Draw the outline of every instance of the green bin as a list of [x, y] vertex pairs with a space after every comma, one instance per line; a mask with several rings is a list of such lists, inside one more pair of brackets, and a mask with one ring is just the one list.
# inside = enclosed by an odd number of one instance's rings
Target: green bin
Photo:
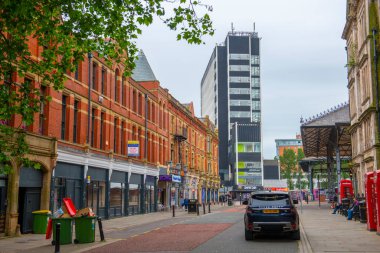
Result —
[[71, 218], [54, 218], [52, 219], [53, 231], [53, 239], [52, 244], [54, 245], [56, 241], [55, 228], [57, 223], [60, 223], [61, 225], [60, 236], [60, 243], [61, 245], [66, 244], [71, 244], [72, 242], [72, 220], [74, 220], [70, 217]]
[[48, 221], [51, 215], [51, 212], [48, 210], [38, 210], [40, 211], [36, 211], [32, 212], [33, 216], [33, 233], [38, 234], [45, 234], [46, 232]]
[[73, 241], [76, 243], [90, 243], [95, 241], [95, 228], [97, 216], [87, 216], [85, 217], [75, 217], [75, 238], [77, 238]]

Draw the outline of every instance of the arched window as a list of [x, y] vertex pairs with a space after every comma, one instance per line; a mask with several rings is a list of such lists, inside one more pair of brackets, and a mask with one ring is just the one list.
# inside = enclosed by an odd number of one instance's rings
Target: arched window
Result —
[[115, 74], [114, 86], [115, 100], [117, 102], [119, 102], [119, 87], [118, 83], [119, 73], [119, 69], [116, 69]]

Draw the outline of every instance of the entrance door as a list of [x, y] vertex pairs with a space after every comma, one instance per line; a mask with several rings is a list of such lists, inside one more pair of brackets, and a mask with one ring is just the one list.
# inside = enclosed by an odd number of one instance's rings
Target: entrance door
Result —
[[7, 203], [6, 199], [7, 195], [7, 180], [5, 179], [0, 179], [0, 233], [4, 233], [5, 231], [5, 220]]
[[19, 188], [19, 210], [18, 208], [20, 229], [22, 233], [28, 233], [32, 232], [32, 228], [33, 220], [32, 212], [40, 209], [40, 204], [42, 181], [42, 174], [41, 170], [37, 170], [33, 168], [22, 167], [20, 171]]
[[81, 190], [81, 182], [80, 180], [70, 179], [66, 179], [66, 191], [65, 196], [71, 198], [74, 204], [77, 209], [80, 209], [82, 205], [81, 204], [81, 195], [82, 197]]
[[41, 188], [26, 188], [22, 187], [24, 188], [19, 188], [20, 197], [19, 206], [19, 221], [21, 232], [22, 233], [31, 233], [33, 229], [33, 217], [32, 212], [40, 209], [40, 202]]

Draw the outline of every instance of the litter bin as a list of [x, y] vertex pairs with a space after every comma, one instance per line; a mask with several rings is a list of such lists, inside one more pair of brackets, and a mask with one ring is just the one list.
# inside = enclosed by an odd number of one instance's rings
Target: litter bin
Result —
[[189, 199], [188, 206], [188, 213], [196, 213], [197, 209], [196, 211], [197, 205], [197, 200], [195, 199]]
[[90, 243], [95, 241], [95, 226], [97, 217], [95, 216], [85, 216], [83, 217], [75, 217], [75, 238], [74, 243]]
[[232, 199], [230, 198], [228, 198], [228, 206], [232, 206], [233, 204], [232, 203]]
[[52, 244], [54, 245], [56, 241], [56, 237], [55, 233], [56, 224], [59, 223], [61, 224], [60, 237], [60, 243], [61, 245], [66, 244], [71, 244], [72, 242], [72, 220], [74, 220], [70, 217], [71, 218], [52, 218], [53, 232], [53, 239]]
[[366, 204], [365, 200], [363, 200], [359, 202], [359, 208], [360, 222], [362, 223], [366, 223], [367, 221], [366, 205]]
[[32, 212], [33, 218], [33, 233], [38, 234], [45, 234], [46, 232], [48, 221], [51, 215], [51, 212], [48, 210], [40, 210]]

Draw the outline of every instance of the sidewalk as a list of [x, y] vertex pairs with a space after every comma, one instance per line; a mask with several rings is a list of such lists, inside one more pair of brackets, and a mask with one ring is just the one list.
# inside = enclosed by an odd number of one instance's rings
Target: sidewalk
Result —
[[367, 231], [365, 224], [353, 220], [349, 221], [344, 216], [337, 214], [331, 214], [332, 211], [327, 203], [321, 203], [321, 207], [318, 206], [318, 202], [309, 202], [309, 204], [303, 203], [302, 213], [301, 210], [301, 205], [298, 203], [298, 212], [300, 216], [302, 225], [306, 235], [306, 237], [302, 239], [307, 241], [301, 243], [310, 243], [311, 248], [313, 253], [328, 252], [380, 252], [380, 236], [376, 235], [376, 233]]
[[[127, 229], [137, 226], [155, 222], [168, 219], [176, 219], [180, 220], [182, 219], [196, 217], [196, 214], [188, 214], [188, 212], [181, 208], [175, 210], [175, 218], [172, 217], [172, 211], [153, 213], [116, 218], [103, 221], [103, 230], [106, 238], [106, 242], [101, 242], [99, 234], [98, 225], [96, 225], [96, 231], [95, 233], [96, 237], [94, 243], [84, 244], [77, 244], [61, 245], [61, 253], [70, 252], [79, 252], [93, 248], [94, 248], [117, 241], [117, 239], [110, 239], [106, 237], [108, 232]], [[35, 234], [27, 234], [19, 237], [5, 238], [0, 238], [0, 253], [36, 252], [40, 253], [49, 252], [49, 253], [54, 252], [54, 248], [51, 244], [51, 240], [46, 240], [45, 235]], [[227, 208], [229, 208], [228, 206], [216, 205], [211, 205], [211, 212]], [[203, 215], [203, 209], [200, 209], [200, 215]], [[206, 206], [206, 213], [208, 213], [208, 209]]]

